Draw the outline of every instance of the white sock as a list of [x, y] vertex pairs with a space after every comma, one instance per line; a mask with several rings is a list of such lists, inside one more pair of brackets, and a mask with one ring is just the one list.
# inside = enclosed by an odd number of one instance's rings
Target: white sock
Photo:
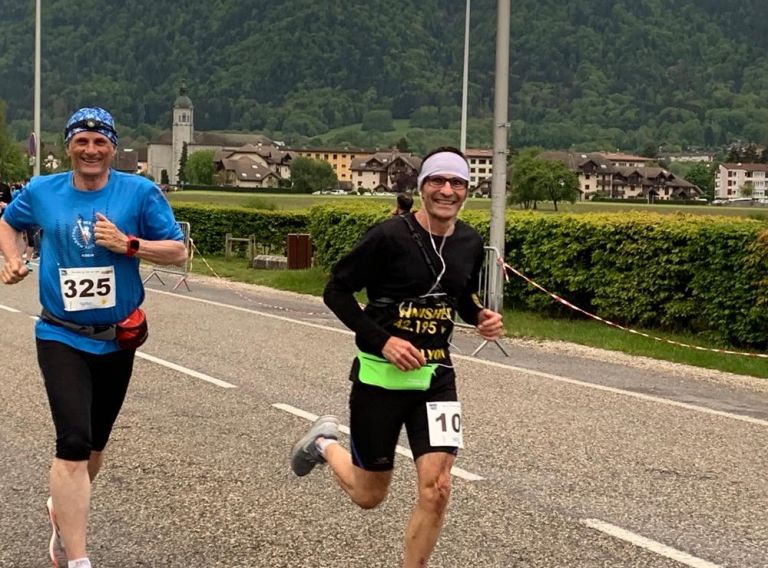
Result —
[[82, 558], [74, 560], [68, 560], [68, 568], [92, 568], [91, 564], [88, 558]]
[[318, 438], [315, 442], [316, 447], [322, 456], [325, 457], [325, 452], [328, 446], [334, 443], [338, 443], [338, 441], [334, 439]]

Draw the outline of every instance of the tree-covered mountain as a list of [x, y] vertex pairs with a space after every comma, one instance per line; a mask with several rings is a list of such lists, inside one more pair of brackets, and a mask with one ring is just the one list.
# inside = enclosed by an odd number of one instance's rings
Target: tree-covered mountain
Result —
[[[72, 109], [91, 103], [111, 108], [121, 125], [166, 127], [169, 122], [171, 104], [183, 80], [194, 103], [196, 129], [236, 129], [277, 133], [289, 139], [302, 135], [310, 138], [347, 124], [362, 122], [367, 112], [384, 109], [423, 128], [456, 127], [460, 103], [465, 3], [461, 0], [185, 0], [43, 0], [43, 129], [58, 130]], [[511, 142], [516, 146], [642, 149], [659, 145], [713, 147], [736, 141], [768, 143], [768, 35], [761, 29], [768, 16], [768, 3], [763, 0], [516, 0], [512, 1], [510, 106]], [[34, 43], [34, 0], [0, 0], [0, 99], [6, 100], [11, 131], [22, 137], [31, 127]], [[472, 1], [469, 108], [471, 117], [491, 117], [493, 107], [496, 1]], [[490, 127], [472, 140], [490, 145]]]

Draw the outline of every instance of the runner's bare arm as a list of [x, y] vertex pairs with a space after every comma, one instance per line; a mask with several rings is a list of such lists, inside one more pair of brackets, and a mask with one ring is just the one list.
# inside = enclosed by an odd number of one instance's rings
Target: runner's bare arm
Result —
[[[180, 265], [184, 263], [187, 257], [187, 249], [181, 241], [167, 240], [154, 241], [142, 239], [138, 239], [139, 247], [135, 257], [157, 264], [174, 265]], [[97, 222], [94, 229], [95, 243], [104, 247], [115, 253], [124, 254], [128, 251], [129, 236], [124, 233], [106, 217], [100, 213], [96, 213]]]
[[20, 251], [24, 250], [25, 246], [23, 242], [22, 233], [16, 230], [9, 224], [4, 219], [0, 218], [0, 250], [5, 260], [0, 276], [3, 283], [8, 284], [14, 284], [21, 281], [28, 275], [29, 271], [22, 259]]

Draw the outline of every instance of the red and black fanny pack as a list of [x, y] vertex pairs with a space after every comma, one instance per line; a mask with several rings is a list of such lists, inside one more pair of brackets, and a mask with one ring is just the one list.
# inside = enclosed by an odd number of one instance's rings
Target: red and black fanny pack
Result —
[[141, 308], [137, 308], [123, 320], [117, 324], [105, 325], [83, 325], [58, 318], [43, 308], [40, 317], [43, 321], [68, 329], [85, 337], [106, 341], [116, 340], [119, 348], [125, 350], [137, 349], [148, 339], [148, 326], [145, 312]]
[[134, 349], [134, 350], [143, 345], [148, 337], [148, 326], [145, 312], [141, 308], [137, 308], [133, 312], [115, 326], [115, 338], [120, 348], [125, 350]]

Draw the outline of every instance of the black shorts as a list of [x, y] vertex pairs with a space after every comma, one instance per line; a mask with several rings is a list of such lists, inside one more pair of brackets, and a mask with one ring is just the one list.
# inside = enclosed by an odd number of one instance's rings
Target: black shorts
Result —
[[430, 445], [426, 408], [427, 402], [450, 401], [457, 401], [455, 375], [451, 372], [435, 381], [436, 385], [425, 391], [401, 391], [389, 390], [354, 381], [349, 399], [350, 413], [351, 450], [353, 465], [369, 471], [388, 471], [393, 469], [395, 450], [401, 429], [405, 425], [411, 451], [415, 460], [422, 455], [432, 452], [441, 452], [456, 455], [458, 448], [443, 446], [438, 447]]
[[37, 339], [38, 360], [42, 373], [56, 431], [56, 457], [67, 461], [83, 461], [88, 459], [91, 451], [102, 451], [106, 446], [114, 423], [122, 406], [131, 376], [135, 351], [127, 350], [101, 355], [92, 354], [75, 349], [61, 342]]

